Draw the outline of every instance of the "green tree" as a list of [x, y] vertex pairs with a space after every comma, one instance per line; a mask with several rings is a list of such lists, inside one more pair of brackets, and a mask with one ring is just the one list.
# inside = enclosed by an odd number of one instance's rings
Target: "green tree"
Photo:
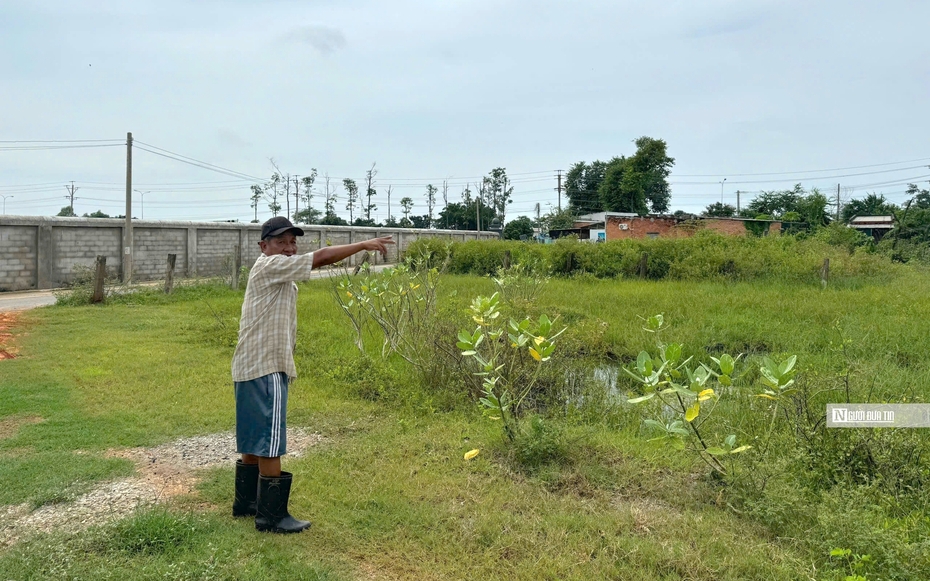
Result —
[[667, 145], [664, 140], [643, 136], [634, 141], [638, 149], [633, 156], [627, 159], [628, 169], [627, 173], [635, 177], [629, 181], [640, 189], [652, 213], [664, 213], [668, 211], [671, 197], [669, 185], [667, 179], [674, 164], [674, 158], [669, 157], [667, 153]]
[[852, 199], [843, 206], [841, 213], [842, 221], [848, 223], [856, 216], [894, 215], [899, 208], [894, 204], [889, 201], [883, 195], [871, 193], [861, 199]]
[[630, 212], [644, 215], [650, 212], [661, 213], [668, 211], [671, 195], [667, 179], [675, 160], [667, 155], [667, 143], [663, 140], [644, 136], [635, 140], [637, 151], [630, 157], [618, 156], [607, 162], [595, 161], [590, 164], [579, 162], [573, 165], [566, 175], [566, 190], [569, 200], [569, 207], [576, 213], [589, 213], [601, 211]]
[[89, 214], [85, 213], [82, 217], [89, 218], [110, 218], [111, 216], [105, 213], [100, 210], [98, 210], [94, 212]]
[[709, 205], [704, 209], [703, 215], [707, 217], [732, 217], [736, 215], [736, 208], [729, 204], [724, 204], [720, 202], [716, 202]]
[[404, 215], [405, 219], [409, 220], [409, 215], [412, 210], [413, 206], [413, 202], [412, 198], [408, 197], [404, 197], [400, 200], [400, 204], [402, 207], [402, 211]]
[[318, 224], [325, 225], [349, 225], [349, 223], [343, 218], [335, 214], [325, 214]]
[[829, 201], [825, 195], [820, 192], [817, 188], [813, 188], [809, 193], [800, 197], [795, 210], [799, 215], [801, 221], [806, 223], [815, 229], [829, 224], [831, 220], [827, 211]]
[[924, 210], [930, 210], [930, 190], [925, 189], [921, 190], [916, 184], [909, 184], [905, 193], [913, 199], [912, 205], [915, 209]]
[[644, 182], [642, 176], [631, 171], [626, 157], [615, 157], [607, 165], [605, 177], [600, 186], [599, 191], [602, 206], [606, 211], [635, 213], [641, 215], [646, 215], [649, 211], [644, 191]]
[[489, 174], [482, 179], [482, 183], [479, 189], [479, 194], [482, 198], [484, 203], [491, 206], [499, 220], [503, 223], [506, 215], [506, 207], [512, 203], [513, 186], [509, 186], [509, 181], [506, 173], [506, 169], [502, 167], [498, 167], [493, 169]]
[[544, 233], [550, 230], [558, 230], [569, 229], [573, 227], [576, 219], [576, 216], [571, 208], [567, 208], [560, 210], [555, 210], [541, 217], [539, 226]]
[[428, 215], [423, 215], [421, 216], [410, 216], [409, 220], [414, 228], [426, 229], [430, 228], [430, 224], [431, 220]]
[[354, 222], [354, 212], [359, 202], [358, 191], [358, 187], [355, 181], [349, 178], [345, 178], [343, 181], [343, 186], [347, 193], [347, 199], [346, 210], [349, 210], [350, 216], [349, 222]]
[[801, 198], [806, 194], [801, 184], [796, 184], [794, 188], [790, 190], [774, 191], [763, 191], [751, 201], [741, 212], [743, 216], [753, 218], [757, 215], [762, 214], [770, 215], [774, 219], [780, 219], [787, 212], [795, 211], [801, 213], [798, 208]]
[[568, 199], [568, 206], [575, 215], [587, 214], [602, 211], [603, 207], [599, 194], [599, 188], [604, 179], [607, 168], [607, 163], [600, 161], [595, 161], [588, 165], [583, 161], [572, 164], [565, 177], [565, 192]]
[[261, 185], [255, 184], [251, 186], [250, 206], [253, 208], [255, 214], [254, 215], [253, 223], [258, 223], [257, 211], [258, 205], [260, 200], [264, 197], [265, 193], [264, 189]]
[[[336, 192], [337, 190], [337, 186], [331, 184], [331, 179], [328, 174], [324, 174], [324, 216], [328, 219], [337, 216], [335, 209], [338, 200]], [[326, 224], [332, 224], [329, 222], [322, 222]]]
[[310, 207], [305, 207], [305, 208], [297, 212], [293, 217], [295, 223], [311, 224], [315, 224], [319, 223], [323, 216], [322, 212], [320, 210]]
[[807, 192], [799, 183], [793, 189], [778, 191], [763, 191], [746, 206], [740, 214], [744, 217], [753, 218], [761, 214], [767, 215], [774, 220], [788, 220], [795, 217], [815, 229], [830, 223], [830, 219], [827, 209], [829, 205], [829, 201], [825, 195], [815, 188]]
[[364, 207], [366, 220], [371, 220], [371, 213], [373, 210], [377, 210], [377, 206], [372, 203], [372, 199], [377, 193], [374, 187], [374, 178], [377, 174], [375, 167], [376, 163], [373, 163], [370, 169], [366, 173], [366, 179], [367, 185], [366, 192], [367, 202]]
[[[438, 222], [440, 228], [444, 228], [460, 230], [477, 230], [477, 225], [476, 221], [478, 217], [477, 199], [472, 199], [467, 202], [450, 202], [440, 211]], [[494, 217], [494, 213], [493, 209], [483, 204], [480, 209], [480, 214], [482, 227], [486, 230], [491, 221]]]
[[520, 240], [524, 237], [528, 238], [532, 238], [534, 231], [532, 221], [528, 216], [521, 216], [507, 223], [504, 228], [502, 234], [502, 238], [512, 240]]
[[301, 178], [300, 182], [303, 186], [303, 194], [298, 198], [304, 202], [304, 209], [294, 213], [294, 218], [295, 222], [301, 222], [309, 224], [317, 223], [323, 212], [312, 208], [312, 200], [314, 196], [313, 189], [318, 173], [316, 168], [312, 168], [310, 174]]
[[268, 204], [269, 209], [274, 216], [278, 216], [282, 208], [279, 201], [281, 194], [281, 190], [284, 186], [284, 179], [280, 173], [275, 171], [268, 182], [263, 186], [264, 196]]
[[62, 208], [57, 215], [63, 217], [77, 217], [72, 207], [70, 205]]
[[426, 195], [428, 214], [427, 212], [428, 221], [427, 228], [432, 227], [433, 223], [433, 214], [436, 202], [436, 194], [439, 190], [431, 184], [427, 184], [427, 190]]

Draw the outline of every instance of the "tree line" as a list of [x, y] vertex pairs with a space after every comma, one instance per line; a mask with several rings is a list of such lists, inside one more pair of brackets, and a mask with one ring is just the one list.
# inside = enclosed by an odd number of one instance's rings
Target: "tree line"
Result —
[[[450, 185], [445, 181], [440, 184], [426, 184], [422, 194], [427, 210], [424, 215], [413, 214], [414, 200], [412, 196], [404, 196], [392, 203], [393, 186], [388, 185], [379, 196], [378, 172], [374, 163], [366, 172], [361, 184], [352, 178], [334, 179], [325, 173], [321, 176], [316, 168], [311, 168], [308, 174], [302, 176], [282, 171], [272, 160], [273, 171], [268, 181], [251, 186], [250, 206], [254, 212], [253, 222], [258, 222], [258, 208], [265, 203], [274, 216], [286, 215], [296, 223], [311, 224], [427, 228], [470, 230], [490, 230], [496, 218], [498, 224], [505, 224], [508, 205], [512, 203], [513, 187], [503, 167], [494, 168], [480, 180], [465, 186], [459, 194], [459, 201], [450, 201]], [[384, 199], [389, 216], [380, 223], [372, 216]], [[336, 212], [340, 208], [349, 212], [348, 221]], [[321, 206], [313, 204], [315, 199], [323, 201]], [[442, 209], [438, 208], [440, 195], [442, 200]], [[400, 208], [395, 215], [394, 208]]]

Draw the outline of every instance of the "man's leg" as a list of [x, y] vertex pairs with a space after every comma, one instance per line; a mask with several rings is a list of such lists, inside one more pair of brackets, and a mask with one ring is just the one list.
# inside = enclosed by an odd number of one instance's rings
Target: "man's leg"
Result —
[[279, 477], [281, 473], [281, 462], [280, 457], [262, 457], [250, 454], [242, 454], [242, 462], [246, 464], [258, 464], [260, 475], [268, 477]]

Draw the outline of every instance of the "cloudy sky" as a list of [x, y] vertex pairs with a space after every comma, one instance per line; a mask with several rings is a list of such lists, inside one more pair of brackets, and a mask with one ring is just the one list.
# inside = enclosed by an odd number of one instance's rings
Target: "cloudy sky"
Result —
[[[338, 181], [347, 176], [360, 181], [376, 161], [379, 219], [386, 217], [386, 187], [393, 185], [392, 213], [399, 214], [398, 198], [410, 195], [418, 205], [413, 212], [425, 214], [424, 185], [448, 180], [450, 201], [457, 201], [463, 186], [499, 166], [506, 167], [516, 187], [510, 217], [558, 204], [555, 173], [574, 163], [634, 153], [633, 140], [642, 135], [665, 139], [676, 162], [672, 177], [672, 208], [694, 212], [719, 199], [735, 204], [737, 193], [789, 187], [798, 182], [852, 197], [875, 191], [901, 203], [906, 183], [930, 181], [930, 43], [927, 39], [930, 3], [920, 0], [857, 1], [669, 0], [664, 2], [507, 0], [166, 0], [100, 1], [0, 0], [0, 195], [6, 195], [6, 214], [53, 214], [66, 203], [64, 183], [77, 185], [76, 212], [124, 213], [126, 132], [151, 151], [134, 150], [134, 188], [144, 192], [145, 219], [252, 219], [248, 185], [271, 174], [270, 157], [285, 171], [304, 176], [314, 167]], [[231, 170], [233, 175], [215, 172], [150, 153], [165, 150]], [[89, 143], [13, 143], [69, 140], [114, 140]], [[56, 148], [65, 145], [103, 145], [107, 147]]]

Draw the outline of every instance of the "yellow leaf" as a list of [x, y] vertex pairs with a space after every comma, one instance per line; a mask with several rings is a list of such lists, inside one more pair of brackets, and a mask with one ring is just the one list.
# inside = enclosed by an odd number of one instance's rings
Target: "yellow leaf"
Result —
[[686, 421], [691, 422], [698, 417], [700, 410], [700, 403], [696, 402], [686, 411], [685, 416]]
[[349, 298], [353, 297], [353, 294], [351, 292], [347, 291], [346, 293]]
[[531, 347], [529, 350], [530, 355], [537, 361], [541, 361], [541, 355], [535, 349]]
[[760, 397], [769, 399], [775, 401], [777, 401], [778, 400], [774, 397], [770, 395], [766, 394], [756, 394], [756, 397]]
[[538, 336], [534, 338], [534, 341], [537, 346], [541, 345], [545, 340], [545, 337], [541, 336]]
[[700, 398], [706, 397], [713, 396], [715, 392], [714, 391], [713, 389], [705, 389], [698, 394], [698, 397], [702, 397]]
[[478, 449], [473, 449], [464, 454], [464, 460], [470, 460], [474, 458], [479, 454], [480, 450]]

